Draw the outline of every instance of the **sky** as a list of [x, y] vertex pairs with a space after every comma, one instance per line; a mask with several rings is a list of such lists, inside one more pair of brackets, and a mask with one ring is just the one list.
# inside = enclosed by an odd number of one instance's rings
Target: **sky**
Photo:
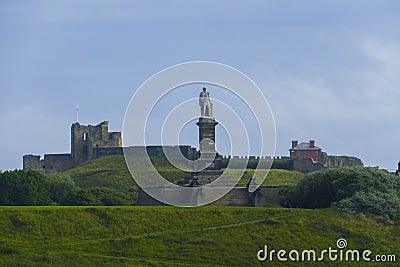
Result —
[[126, 108], [136, 89], [151, 76], [165, 68], [180, 63], [200, 60], [218, 62], [232, 66], [249, 76], [261, 89], [270, 105], [276, 125], [276, 156], [287, 156], [292, 140], [307, 141], [313, 139], [327, 154], [358, 156], [368, 166], [379, 166], [390, 170], [395, 169], [400, 158], [400, 122], [398, 124], [400, 91], [400, 1], [151, 1], [5, 1], [0, 1], [0, 170], [22, 168], [22, 154], [66, 153], [70, 151], [70, 126], [75, 120], [75, 105], [79, 103], [79, 123], [95, 125], [105, 120], [110, 120], [110, 130], [121, 131]]

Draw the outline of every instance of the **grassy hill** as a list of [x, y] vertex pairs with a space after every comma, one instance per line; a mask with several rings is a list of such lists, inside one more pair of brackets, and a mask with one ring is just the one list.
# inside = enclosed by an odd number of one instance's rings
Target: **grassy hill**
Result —
[[[330, 247], [336, 250], [336, 241], [340, 238], [346, 238], [348, 245], [346, 249], [372, 250], [371, 258], [378, 254], [383, 255], [396, 255], [399, 262], [398, 249], [400, 245], [400, 222], [380, 222], [368, 216], [347, 214], [331, 209], [310, 210], [302, 209], [235, 207], [212, 207], [190, 208], [164, 207], [0, 207], [0, 266], [178, 266], [321, 266], [321, 262], [278, 262], [276, 255], [273, 262], [259, 262], [256, 253], [267, 244], [269, 249], [289, 251], [295, 249], [299, 251], [312, 249], [319, 252]], [[87, 188], [102, 186], [123, 190], [128, 187], [136, 187], [122, 156], [110, 156], [89, 161], [67, 172], [80, 187]], [[281, 170], [271, 170], [263, 184], [268, 185], [293, 184], [304, 175], [296, 172]], [[153, 163], [161, 174], [171, 181], [181, 180], [187, 174], [173, 168], [163, 159], [153, 159]], [[324, 266], [397, 266], [396, 263], [356, 262], [331, 262], [325, 257]], [[254, 170], [248, 169], [240, 181], [243, 186], [253, 174]], [[233, 177], [237, 170], [229, 170]]]
[[118, 189], [122, 188], [126, 186], [136, 186], [131, 176], [127, 167], [123, 155], [117, 155], [113, 156], [109, 156], [101, 158], [88, 161], [71, 170], [64, 173], [70, 175], [77, 185], [83, 188], [89, 188], [97, 186], [104, 187], [109, 187]]
[[[344, 214], [330, 209], [316, 210], [274, 208], [216, 207], [182, 208], [170, 207], [0, 207], [0, 223], [2, 227], [0, 234], [0, 266], [168, 266], [259, 266], [263, 265], [280, 266], [321, 266], [321, 262], [278, 262], [276, 258], [273, 263], [269, 262], [260, 263], [256, 256], [257, 251], [266, 245], [271, 249], [299, 250], [312, 249], [319, 251], [331, 247], [336, 249], [336, 240], [341, 237], [346, 239], [348, 243], [347, 249], [371, 250], [374, 254], [396, 254], [400, 245], [400, 223], [384, 224], [366, 216]], [[325, 261], [325, 266], [396, 266], [396, 265], [359, 262], [335, 262]]]
[[[129, 187], [137, 187], [129, 172], [124, 159], [123, 155], [114, 155], [88, 161], [73, 169], [67, 172], [73, 179], [77, 185], [83, 188], [88, 188], [97, 186], [104, 187], [109, 187], [119, 189], [123, 189]], [[294, 183], [304, 175], [295, 171], [277, 170], [271, 169], [263, 184], [266, 185], [277, 185]], [[174, 167], [165, 159], [151, 158], [154, 165], [159, 173], [168, 180], [174, 183], [185, 178], [189, 173], [179, 170]], [[246, 184], [254, 172], [254, 169], [248, 169], [239, 183]], [[237, 170], [231, 170], [230, 174], [234, 175]]]
[[[269, 249], [289, 251], [295, 249], [299, 251], [313, 249], [318, 253], [330, 247], [336, 250], [336, 241], [340, 238], [345, 238], [348, 243], [347, 249], [369, 250], [373, 252], [371, 258], [378, 254], [383, 255], [396, 255], [399, 262], [398, 249], [400, 245], [400, 221], [382, 222], [367, 216], [342, 213], [332, 209], [309, 210], [305, 209], [289, 209], [274, 207], [263, 208], [243, 207], [217, 207], [213, 206], [192, 208], [163, 207], [82, 207], [0, 207], [0, 266], [260, 266], [264, 265], [279, 266], [321, 266], [321, 262], [278, 262], [276, 255], [273, 262], [259, 262], [256, 253], [267, 244]], [[67, 172], [81, 188], [109, 187], [121, 190], [137, 187], [130, 175], [122, 156], [111, 156], [89, 161]], [[300, 173], [282, 170], [271, 170], [263, 184], [268, 185], [292, 184], [304, 176]], [[163, 159], [153, 159], [156, 169], [171, 181], [181, 180], [187, 174], [174, 168]], [[375, 262], [331, 262], [325, 257], [324, 266], [384, 266]], [[248, 169], [241, 180], [240, 184], [245, 184], [253, 174], [254, 170]], [[385, 266], [396, 266], [396, 263], [386, 263]], [[235, 170], [231, 170], [231, 175], [235, 175]]]

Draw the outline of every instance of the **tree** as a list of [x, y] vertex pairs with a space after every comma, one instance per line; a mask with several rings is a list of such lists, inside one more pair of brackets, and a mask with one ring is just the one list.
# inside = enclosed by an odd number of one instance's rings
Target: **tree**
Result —
[[331, 169], [310, 173], [304, 176], [294, 188], [287, 189], [285, 195], [287, 200], [298, 205], [299, 207], [310, 208], [324, 208], [333, 206], [339, 209], [349, 212], [358, 212], [372, 214], [384, 218], [394, 219], [400, 217], [400, 178], [376, 168], [352, 167]]
[[17, 170], [13, 171], [7, 171], [0, 173], [0, 205], [53, 205], [54, 203], [50, 197], [48, 193], [48, 188], [50, 180], [44, 173], [37, 171], [30, 170], [28, 171]]
[[68, 205], [70, 196], [74, 192], [79, 191], [80, 189], [74, 182], [71, 178], [70, 176], [63, 174], [56, 174], [51, 176], [51, 179], [49, 187], [49, 191], [50, 197], [52, 200], [60, 205]]
[[63, 205], [74, 206], [100, 206], [102, 205], [101, 201], [97, 199], [94, 195], [87, 190], [78, 188], [77, 188], [68, 192], [68, 193], [65, 197], [63, 204]]
[[87, 190], [92, 194], [105, 206], [125, 206], [134, 205], [135, 203], [134, 201], [135, 197], [133, 192], [126, 192], [118, 191], [114, 189], [102, 187], [97, 187]]
[[30, 206], [41, 205], [58, 205], [81, 206], [108, 205], [134, 205], [136, 197], [136, 189], [128, 189], [124, 191], [118, 191], [114, 189], [102, 187], [97, 187], [89, 189], [82, 189], [75, 184], [71, 177], [65, 174], [46, 175], [44, 172], [32, 170], [25, 171], [21, 170], [0, 172], [0, 205], [26, 205]]

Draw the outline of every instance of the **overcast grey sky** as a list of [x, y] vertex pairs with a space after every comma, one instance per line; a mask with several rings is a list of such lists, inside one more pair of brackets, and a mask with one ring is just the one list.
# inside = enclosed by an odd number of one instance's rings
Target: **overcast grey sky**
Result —
[[0, 1], [0, 128], [0, 170], [22, 168], [22, 154], [35, 154], [68, 152], [70, 148], [70, 125], [75, 119], [75, 105], [79, 102], [80, 122], [95, 124], [109, 119], [111, 130], [121, 130], [125, 110], [135, 90], [150, 76], [166, 67], [179, 63], [196, 60], [216, 61], [233, 66], [246, 74], [260, 86], [269, 102], [274, 115], [277, 129], [277, 155], [287, 155], [291, 140], [307, 141], [315, 138], [316, 144], [329, 154], [358, 156], [368, 165], [394, 169], [400, 158], [400, 122], [398, 124], [400, 91], [400, 1], [197, 1]]

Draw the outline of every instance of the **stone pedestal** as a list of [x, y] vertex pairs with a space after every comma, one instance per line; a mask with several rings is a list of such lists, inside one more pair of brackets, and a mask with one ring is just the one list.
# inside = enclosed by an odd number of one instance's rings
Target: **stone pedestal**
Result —
[[[200, 152], [204, 154], [205, 153], [211, 153], [215, 152], [215, 126], [219, 123], [217, 122], [216, 122], [214, 118], [202, 117], [200, 117], [198, 122], [196, 123], [199, 127], [199, 136]], [[207, 140], [205, 139], [210, 139], [214, 142], [202, 142], [202, 140]]]
[[208, 165], [208, 167], [201, 171], [192, 173], [191, 182], [191, 186], [195, 186], [204, 185], [210, 183], [218, 178], [222, 174], [221, 167], [221, 158], [218, 154], [215, 149], [215, 127], [218, 123], [214, 118], [204, 117], [200, 117], [198, 122], [196, 123], [199, 127], [200, 159], [197, 160], [197, 164], [196, 169], [202, 169]]

